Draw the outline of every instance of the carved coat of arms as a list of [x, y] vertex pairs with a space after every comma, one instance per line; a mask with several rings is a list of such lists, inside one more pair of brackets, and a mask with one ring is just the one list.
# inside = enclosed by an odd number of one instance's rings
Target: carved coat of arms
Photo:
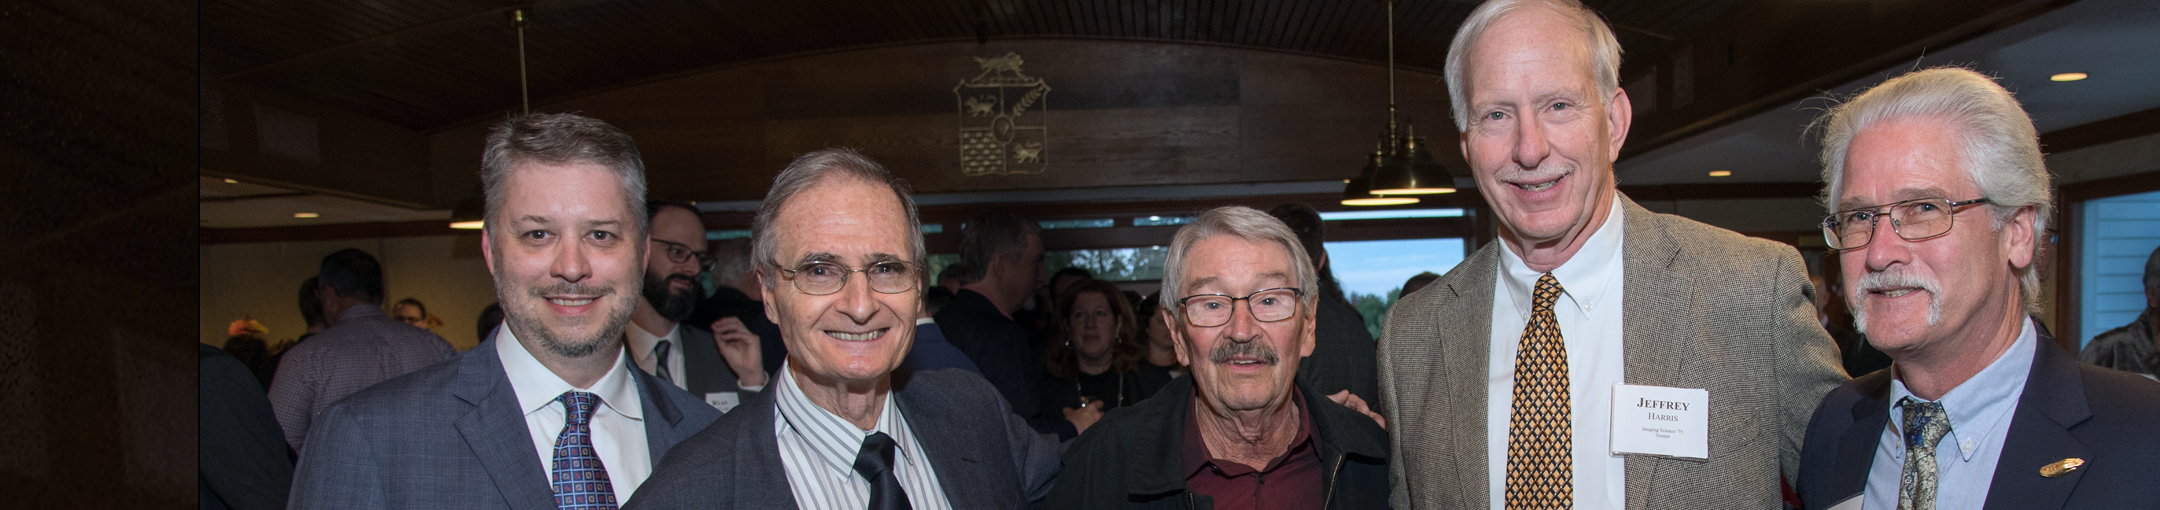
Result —
[[981, 68], [980, 74], [959, 83], [954, 90], [959, 110], [961, 167], [963, 174], [969, 176], [1027, 174], [1040, 174], [1046, 167], [1046, 95], [1051, 89], [1043, 80], [1025, 75], [1021, 70], [1022, 58], [1016, 53], [1009, 53], [1001, 58], [974, 58]]

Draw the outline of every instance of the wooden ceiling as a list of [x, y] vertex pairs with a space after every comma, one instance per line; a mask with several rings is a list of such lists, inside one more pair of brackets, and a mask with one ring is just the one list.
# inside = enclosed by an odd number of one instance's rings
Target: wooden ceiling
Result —
[[[532, 9], [525, 42], [532, 99], [535, 104], [718, 67], [840, 50], [921, 43], [1012, 38], [1065, 38], [1192, 42], [1378, 62], [1386, 58], [1386, 4], [1381, 0], [1045, 0], [1041, 1], [935, 0], [776, 1], [708, 0], [565, 0], [529, 2], [490, 0], [208, 0], [201, 5], [201, 63], [211, 86], [246, 85], [274, 90], [415, 130], [432, 131], [516, 108], [519, 102], [517, 36], [507, 14], [518, 6]], [[1614, 27], [1627, 54], [1655, 54], [1744, 0], [1590, 0]], [[1398, 62], [1406, 68], [1439, 70], [1452, 34], [1477, 1], [1412, 1], [1397, 6]]]

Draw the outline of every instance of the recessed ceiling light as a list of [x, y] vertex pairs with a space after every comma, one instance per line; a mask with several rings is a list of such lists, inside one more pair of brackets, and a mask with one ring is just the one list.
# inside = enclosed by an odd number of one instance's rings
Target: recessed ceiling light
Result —
[[2067, 73], [2061, 73], [2050, 76], [2050, 81], [2061, 82], [2067, 82], [2083, 80], [2088, 78], [2088, 74], [2080, 72], [2071, 72]]
[[294, 218], [318, 218], [320, 214], [312, 212], [300, 212], [292, 214]]
[[1708, 172], [1709, 177], [1727, 177], [1732, 175], [1732, 171], [1726, 170], [1717, 170]]
[[231, 178], [226, 178], [222, 181], [229, 184], [238, 184], [239, 182], [238, 180]]

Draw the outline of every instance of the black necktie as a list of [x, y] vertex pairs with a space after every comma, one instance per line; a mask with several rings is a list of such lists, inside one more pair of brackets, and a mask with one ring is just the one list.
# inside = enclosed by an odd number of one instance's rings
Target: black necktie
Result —
[[865, 438], [853, 467], [861, 475], [871, 484], [868, 510], [913, 510], [892, 468], [896, 445], [890, 436], [882, 432], [876, 432]]
[[662, 338], [657, 344], [654, 349], [656, 358], [654, 374], [660, 379], [673, 385], [672, 375], [669, 366], [669, 356], [672, 343]]

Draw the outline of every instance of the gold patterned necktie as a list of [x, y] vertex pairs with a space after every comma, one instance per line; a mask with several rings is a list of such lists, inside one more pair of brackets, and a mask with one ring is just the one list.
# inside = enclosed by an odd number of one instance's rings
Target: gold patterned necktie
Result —
[[1539, 278], [1534, 289], [1531, 318], [1521, 337], [1515, 367], [1506, 467], [1505, 508], [1510, 510], [1572, 509], [1572, 433], [1566, 351], [1553, 309], [1554, 303], [1563, 290], [1553, 275], [1548, 273]]
[[1940, 402], [1920, 402], [1910, 397], [1900, 399], [1904, 428], [1902, 436], [1907, 449], [1900, 480], [1898, 510], [1933, 510], [1936, 504], [1938, 473], [1938, 463], [1935, 455], [1937, 444], [1952, 429], [1945, 410]]

